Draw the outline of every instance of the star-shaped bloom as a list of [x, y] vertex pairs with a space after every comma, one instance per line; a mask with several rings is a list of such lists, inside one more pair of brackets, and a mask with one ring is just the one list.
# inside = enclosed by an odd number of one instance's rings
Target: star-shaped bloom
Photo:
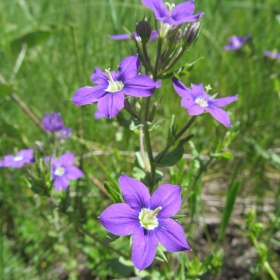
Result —
[[244, 43], [252, 37], [251, 35], [248, 35], [243, 37], [239, 36], [234, 36], [230, 37], [229, 42], [229, 44], [223, 47], [223, 50], [236, 50], [242, 47]]
[[33, 149], [23, 149], [18, 152], [17, 155], [5, 155], [3, 159], [3, 160], [0, 161], [0, 167], [7, 167], [20, 168], [25, 164], [34, 162]]
[[68, 138], [70, 137], [72, 133], [72, 129], [70, 128], [66, 128], [62, 120], [61, 115], [61, 114], [53, 112], [52, 113], [44, 115], [42, 122], [43, 125], [45, 130], [49, 131], [52, 133], [57, 133], [57, 137], [60, 138]]
[[264, 55], [272, 59], [280, 59], [280, 53], [278, 53], [275, 49], [274, 51], [270, 51], [266, 50], [264, 53]]
[[72, 99], [73, 103], [79, 106], [87, 104], [97, 103], [98, 108], [102, 115], [108, 118], [115, 117], [124, 106], [125, 96], [126, 95], [137, 97], [148, 97], [156, 90], [157, 85], [148, 75], [139, 74], [140, 66], [140, 62], [138, 56], [130, 56], [123, 59], [120, 63], [117, 74], [113, 71], [105, 70], [107, 72], [102, 72], [99, 68], [95, 67], [94, 73], [91, 77], [92, 81], [97, 84], [97, 86], [91, 87], [82, 87], [77, 91]]
[[161, 26], [159, 34], [161, 38], [164, 38], [172, 27], [180, 25], [186, 22], [192, 22], [197, 20], [204, 14], [201, 13], [194, 15], [193, 14], [195, 8], [194, 1], [183, 2], [177, 5], [173, 4], [166, 3], [166, 6], [162, 0], [142, 0], [142, 4], [153, 11], [156, 19], [161, 22]]
[[181, 81], [176, 78], [172, 79], [175, 91], [182, 97], [181, 106], [187, 108], [189, 115], [201, 115], [204, 111], [208, 111], [218, 122], [222, 123], [225, 127], [231, 126], [229, 115], [223, 110], [219, 108], [227, 105], [234, 101], [236, 101], [238, 97], [237, 95], [229, 97], [214, 99], [204, 90], [203, 84], [196, 85], [192, 84], [192, 89], [186, 87]]
[[57, 192], [58, 191], [63, 190], [67, 189], [67, 188], [69, 184], [69, 180], [75, 180], [83, 176], [83, 172], [78, 168], [74, 166], [73, 167], [74, 161], [74, 157], [73, 153], [69, 152], [64, 154], [58, 159], [57, 159], [53, 157], [46, 157], [46, 161], [49, 162], [51, 159], [52, 169], [52, 178], [54, 181], [53, 185]]
[[177, 252], [187, 250], [191, 250], [185, 238], [183, 229], [180, 224], [175, 221], [170, 217], [174, 216], [179, 210], [181, 205], [181, 187], [176, 185], [166, 184], [161, 186], [150, 196], [148, 189], [143, 183], [135, 179], [129, 177], [124, 174], [119, 178], [119, 183], [124, 197], [125, 203], [119, 203], [109, 206], [100, 216], [101, 223], [109, 232], [120, 236], [133, 235], [132, 240], [132, 261], [137, 269], [142, 270], [149, 266], [155, 257], [158, 243], [159, 241], [169, 252]]

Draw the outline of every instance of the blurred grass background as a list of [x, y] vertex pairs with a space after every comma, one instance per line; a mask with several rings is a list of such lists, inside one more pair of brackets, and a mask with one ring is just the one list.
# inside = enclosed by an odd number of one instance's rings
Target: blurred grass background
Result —
[[[129, 54], [134, 46], [132, 42], [117, 42], [109, 39], [108, 34], [124, 34], [123, 25], [131, 31], [135, 30], [135, 22], [140, 20], [145, 12], [150, 13], [142, 5], [140, 0], [118, 1], [50, 0], [1, 0], [0, 6], [0, 75], [7, 81], [14, 82], [15, 91], [41, 121], [44, 114], [52, 111], [61, 113], [66, 127], [72, 127], [77, 138], [92, 141], [92, 147], [106, 150], [116, 148], [114, 157], [101, 156], [100, 159], [114, 178], [118, 178], [123, 171], [131, 175], [133, 159], [119, 156], [117, 150], [132, 151], [138, 144], [138, 136], [115, 126], [114, 120], [94, 120], [94, 106], [76, 107], [70, 100], [79, 87], [92, 84], [90, 76], [96, 66], [101, 69], [110, 68], [116, 70], [120, 60]], [[280, 8], [278, 0], [255, 1], [196, 0], [196, 12], [205, 12], [201, 21], [203, 28], [200, 38], [190, 52], [185, 54], [182, 63], [192, 62], [203, 56], [184, 80], [186, 85], [202, 83], [213, 87], [212, 94], [218, 92], [220, 97], [238, 94], [239, 100], [228, 107], [235, 130], [240, 130], [239, 134], [229, 148], [234, 154], [244, 157], [240, 195], [255, 195], [261, 202], [266, 196], [279, 198], [279, 172], [280, 162], [277, 153], [280, 143], [279, 133], [280, 125], [280, 115], [279, 104], [280, 89], [279, 62], [266, 58], [263, 54], [265, 50], [280, 49]], [[71, 230], [66, 230], [63, 240], [68, 242], [69, 247], [53, 242], [62, 239], [54, 232], [49, 232], [48, 225], [39, 220], [42, 215], [49, 216], [50, 222], [56, 224], [50, 217], [54, 213], [49, 213], [44, 202], [38, 197], [34, 200], [33, 194], [27, 189], [21, 178], [21, 170], [16, 170], [11, 174], [1, 168], [1, 180], [0, 199], [2, 216], [2, 263], [8, 264], [8, 279], [55, 279], [59, 273], [50, 275], [48, 269], [60, 268], [60, 263], [70, 276], [75, 269], [78, 262], [74, 254], [82, 248], [89, 251], [83, 253], [91, 258], [100, 258], [101, 253], [108, 254], [100, 248], [99, 255], [91, 251], [90, 246], [82, 247], [82, 237], [76, 237], [77, 244], [71, 243]], [[1, 156], [13, 152], [14, 146], [19, 149], [33, 147], [35, 141], [44, 141], [45, 136], [9, 95], [0, 100], [0, 150]], [[175, 93], [170, 81], [164, 81], [163, 87], [154, 94], [153, 101], [160, 99], [164, 130], [153, 132], [155, 145], [158, 149], [164, 145], [163, 137], [168, 128], [170, 114], [175, 114], [180, 127], [189, 119], [186, 110], [180, 107], [180, 98]], [[211, 116], [201, 116], [190, 131], [196, 135], [193, 141], [200, 149], [203, 154], [207, 154], [218, 139], [224, 136], [227, 129], [220, 125], [216, 126]], [[77, 196], [74, 203], [78, 212], [83, 212], [83, 217], [97, 216], [107, 205], [99, 194], [99, 190], [89, 178], [85, 178], [79, 186], [87, 196]], [[222, 51], [222, 47], [227, 44], [230, 36], [235, 35], [243, 36], [252, 34], [252, 39], [238, 51]], [[92, 174], [102, 182], [106, 179], [99, 166], [93, 158], [87, 158], [82, 161], [83, 170], [88, 174]], [[27, 44], [27, 50], [22, 64], [15, 78], [11, 81], [14, 65], [25, 41]], [[78, 156], [90, 151], [73, 137], [68, 148]], [[233, 161], [226, 161], [220, 165], [209, 166], [209, 173], [222, 172], [231, 172]], [[124, 133], [123, 138], [130, 141], [116, 141], [115, 131]], [[63, 262], [70, 256], [73, 263]], [[100, 274], [104, 273], [104, 266], [100, 265]], [[92, 217], [91, 221], [94, 225], [99, 222]], [[98, 266], [98, 260], [93, 263]]]

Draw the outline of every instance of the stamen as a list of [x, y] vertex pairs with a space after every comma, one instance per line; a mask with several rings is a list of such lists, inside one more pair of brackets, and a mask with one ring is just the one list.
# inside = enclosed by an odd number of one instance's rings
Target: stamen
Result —
[[110, 72], [110, 69], [105, 69], [105, 71], [107, 74], [109, 79], [108, 81], [109, 85], [108, 85], [107, 89], [104, 89], [108, 92], [113, 92], [111, 93], [119, 91], [124, 87], [124, 83], [123, 85], [122, 81], [114, 81], [114, 80]]
[[22, 160], [23, 158], [23, 156], [17, 156], [12, 159], [17, 162]]
[[167, 7], [170, 12], [174, 9], [175, 5], [174, 3], [171, 4], [167, 2], [165, 2], [166, 7]]
[[64, 175], [65, 171], [66, 170], [62, 167], [60, 166], [56, 168], [54, 173], [56, 176], [60, 176]]
[[196, 103], [202, 107], [208, 107], [208, 104], [207, 100], [204, 99], [204, 97], [200, 97], [202, 96], [198, 97], [195, 99], [195, 103]]
[[151, 230], [155, 229], [158, 225], [158, 221], [156, 217], [159, 212], [162, 208], [161, 206], [155, 209], [156, 210], [151, 210], [146, 208], [142, 208], [142, 209], [139, 215], [139, 220], [141, 225], [145, 228], [149, 230]]

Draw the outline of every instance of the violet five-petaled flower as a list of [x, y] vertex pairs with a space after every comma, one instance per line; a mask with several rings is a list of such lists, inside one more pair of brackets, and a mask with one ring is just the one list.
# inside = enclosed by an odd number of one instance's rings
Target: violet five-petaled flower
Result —
[[52, 179], [54, 180], [53, 184], [56, 191], [64, 190], [67, 189], [67, 188], [69, 184], [69, 180], [75, 180], [83, 176], [83, 172], [78, 168], [74, 166], [73, 167], [74, 161], [74, 157], [73, 153], [69, 152], [64, 154], [58, 159], [57, 159], [53, 157], [46, 157], [47, 162], [51, 161], [52, 175]]
[[251, 35], [248, 35], [243, 37], [239, 36], [234, 36], [230, 37], [229, 42], [229, 44], [223, 47], [223, 50], [236, 50], [242, 47], [244, 43], [252, 37]]
[[192, 88], [187, 88], [177, 77], [172, 79], [175, 91], [182, 97], [181, 106], [187, 108], [189, 115], [201, 115], [204, 111], [208, 111], [218, 122], [222, 123], [225, 127], [231, 126], [229, 115], [223, 110], [219, 108], [227, 105], [234, 101], [236, 101], [238, 97], [237, 95], [229, 97], [214, 99], [204, 90], [203, 84], [196, 85], [192, 84]]
[[[131, 39], [131, 35], [127, 34], [121, 34], [117, 35], [109, 35], [109, 38], [115, 40], [127, 40]], [[153, 30], [151, 33], [148, 44], [149, 43], [150, 44], [154, 42], [158, 39], [159, 36], [156, 30]], [[134, 31], [131, 33], [133, 37], [134, 37], [137, 42], [141, 42], [141, 38], [140, 37], [137, 33], [138, 32]]]
[[94, 73], [91, 77], [92, 81], [97, 84], [97, 86], [91, 87], [82, 87], [77, 91], [72, 99], [73, 103], [79, 106], [87, 104], [97, 103], [98, 108], [102, 115], [108, 118], [115, 117], [124, 106], [125, 99], [125, 95], [137, 97], [148, 97], [155, 91], [157, 84], [148, 76], [143, 74], [139, 74], [140, 66], [140, 62], [138, 56], [130, 56], [123, 59], [120, 64], [117, 73], [108, 69], [103, 72], [100, 69], [96, 67]]
[[177, 5], [173, 4], [166, 3], [166, 6], [162, 0], [142, 0], [142, 4], [153, 11], [156, 19], [161, 22], [160, 34], [159, 34], [161, 38], [164, 38], [168, 32], [173, 26], [177, 26], [182, 24], [186, 22], [192, 22], [197, 20], [204, 14], [202, 13], [193, 15], [193, 13], [195, 8], [194, 1], [183, 2]]
[[42, 122], [44, 129], [51, 132], [52, 133], [57, 133], [57, 137], [60, 138], [68, 138], [71, 136], [72, 130], [71, 128], [66, 128], [62, 120], [61, 115], [61, 114], [53, 112], [52, 113], [44, 115]]
[[271, 51], [266, 50], [264, 53], [264, 55], [272, 59], [280, 59], [280, 53], [275, 50]]
[[25, 164], [34, 162], [33, 149], [22, 149], [24, 150], [20, 150], [15, 156], [13, 155], [5, 155], [3, 159], [3, 160], [0, 161], [0, 167], [7, 167], [20, 168]]
[[142, 270], [149, 266], [155, 257], [157, 248], [159, 241], [169, 252], [177, 252], [187, 250], [191, 250], [185, 238], [183, 229], [180, 224], [175, 221], [170, 217], [174, 216], [179, 210], [181, 205], [181, 187], [176, 185], [166, 184], [161, 186], [150, 196], [148, 189], [143, 183], [135, 179], [129, 177], [124, 174], [119, 178], [119, 183], [124, 197], [125, 203], [120, 203], [114, 204], [105, 209], [100, 216], [101, 224], [110, 232], [116, 235], [124, 236], [129, 235], [133, 235], [132, 240], [132, 261], [137, 269]]

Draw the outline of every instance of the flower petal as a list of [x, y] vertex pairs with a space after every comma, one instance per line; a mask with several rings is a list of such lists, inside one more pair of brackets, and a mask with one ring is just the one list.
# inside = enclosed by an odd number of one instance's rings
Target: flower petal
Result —
[[86, 86], [81, 88], [77, 91], [72, 99], [72, 101], [75, 105], [79, 106], [89, 104], [96, 103], [100, 97], [101, 97], [106, 93], [103, 85], [98, 85], [100, 86], [90, 87]]
[[23, 149], [25, 150], [20, 150], [17, 155], [18, 156], [22, 156], [24, 158], [25, 162], [32, 162], [33, 158], [34, 158], [33, 155], [34, 152], [33, 149]]
[[118, 92], [112, 93], [108, 93], [99, 99], [98, 104], [98, 108], [101, 113], [104, 117], [109, 118], [115, 117], [124, 106], [124, 94], [120, 91]]
[[175, 6], [171, 13], [171, 18], [173, 21], [174, 22], [167, 21], [171, 24], [179, 25], [185, 22], [192, 22], [198, 20], [203, 14], [204, 13], [195, 14], [197, 15], [192, 15], [194, 11], [195, 6], [194, 5], [194, 1], [187, 1], [189, 2], [184, 2], [179, 4]]
[[106, 89], [108, 86], [108, 74], [106, 72], [102, 72], [98, 67], [95, 67], [94, 72], [91, 77], [92, 82], [97, 84], [99, 85], [103, 85]]
[[164, 4], [162, 0], [142, 0], [142, 4], [153, 11], [155, 15], [156, 19], [163, 21], [168, 15], [169, 17], [169, 12], [165, 5]]
[[132, 208], [140, 212], [142, 208], [149, 208], [150, 204], [150, 195], [147, 187], [141, 182], [135, 179], [131, 178], [124, 174], [120, 177], [119, 182], [122, 191], [125, 202]]
[[60, 157], [59, 162], [64, 166], [69, 166], [73, 165], [74, 161], [74, 156], [72, 152], [69, 152], [64, 154]]
[[133, 209], [127, 204], [123, 203], [118, 203], [110, 206], [104, 210], [100, 216], [100, 220], [101, 224], [105, 227], [105, 229], [112, 233], [116, 235], [124, 236], [126, 235], [130, 235], [136, 232], [141, 226], [138, 217], [139, 213]]
[[54, 184], [53, 182], [54, 187], [56, 190], [57, 191], [63, 190], [67, 189], [67, 188], [69, 184], [69, 180], [65, 177], [67, 176], [56, 176], [54, 180]]
[[135, 233], [134, 234], [132, 240], [132, 260], [134, 264], [135, 267], [141, 271], [147, 267], [152, 263], [154, 259], [156, 254], [156, 250], [158, 242], [156, 235], [154, 230], [148, 230], [148, 231], [142, 228]]
[[158, 32], [155, 30], [153, 30], [150, 36], [148, 44], [149, 43], [150, 44], [156, 41], [159, 37]]
[[151, 198], [151, 209], [155, 209], [159, 207], [160, 206], [162, 206], [162, 210], [158, 213], [157, 217], [160, 218], [168, 218], [174, 215], [180, 210], [181, 204], [181, 187], [179, 186], [169, 184], [165, 184], [161, 186], [153, 193], [153, 194]]
[[173, 86], [176, 92], [182, 97], [191, 98], [193, 99], [193, 95], [192, 90], [186, 87], [180, 80], [176, 78], [172, 78]]
[[157, 84], [149, 77], [145, 75], [136, 75], [136, 76], [126, 81], [122, 90], [122, 94], [123, 93], [127, 95], [138, 97], [147, 97], [151, 95], [155, 90], [157, 88]]
[[192, 84], [192, 92], [195, 97], [204, 96], [205, 94], [204, 88], [202, 83], [198, 85]]
[[117, 35], [109, 35], [109, 38], [115, 40], [126, 40], [131, 39], [131, 36], [128, 34], [121, 34]]
[[234, 95], [236, 96], [224, 97], [226, 98], [220, 98], [208, 101], [209, 104], [219, 107], [225, 106], [237, 100], [238, 99], [238, 95]]
[[191, 97], [184, 98], [182, 99], [181, 104], [182, 107], [188, 108], [193, 106], [196, 105], [195, 100], [193, 97], [194, 96], [189, 96]]
[[123, 59], [120, 64], [119, 66], [117, 75], [116, 80], [120, 80], [124, 83], [127, 80], [132, 78], [136, 75], [137, 75], [140, 69], [140, 61], [137, 55], [133, 55], [135, 56], [130, 56]]
[[219, 122], [223, 124], [223, 125], [227, 127], [231, 126], [231, 124], [229, 116], [227, 112], [217, 107], [211, 106], [210, 106], [206, 108], [213, 117]]
[[177, 222], [172, 219], [159, 219], [159, 226], [155, 229], [156, 235], [159, 241], [165, 248], [167, 250], [171, 252], [178, 252], [186, 250], [190, 250], [190, 248], [186, 241], [184, 234], [183, 228]]
[[187, 106], [188, 114], [191, 115], [199, 115], [203, 113], [206, 108], [207, 107], [201, 107], [200, 105], [196, 104], [192, 105], [194, 106], [188, 107]]
[[75, 166], [69, 166], [66, 171], [66, 175], [69, 180], [75, 180], [82, 177], [84, 175], [82, 171], [78, 168]]

